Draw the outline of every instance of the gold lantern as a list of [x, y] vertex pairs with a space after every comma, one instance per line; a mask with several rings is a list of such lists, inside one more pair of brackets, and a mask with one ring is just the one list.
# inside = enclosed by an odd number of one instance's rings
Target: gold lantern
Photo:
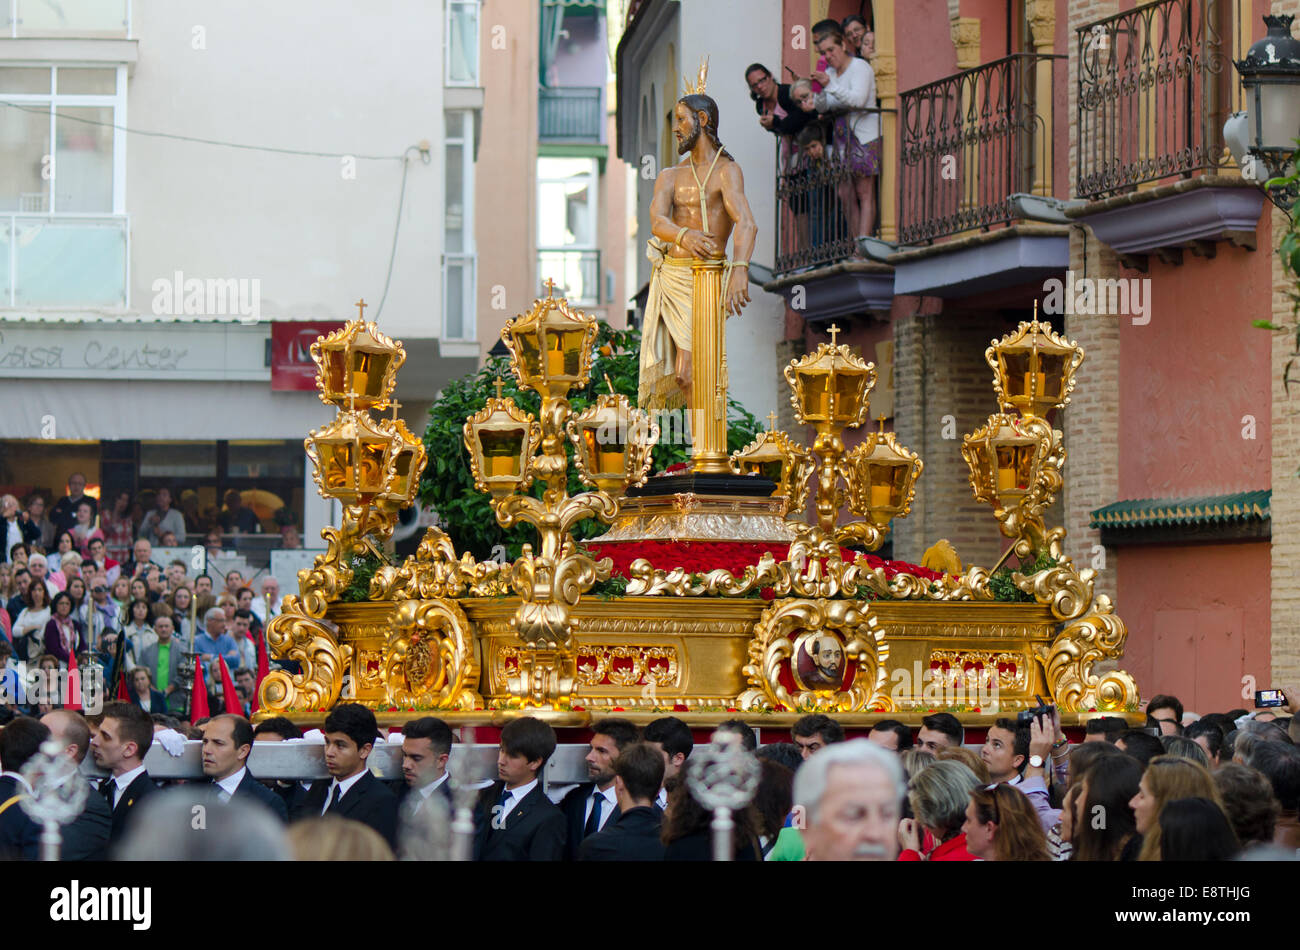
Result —
[[811, 452], [796, 443], [784, 431], [770, 430], [759, 433], [754, 442], [730, 455], [730, 467], [734, 474], [754, 474], [771, 480], [777, 485], [771, 497], [784, 497], [786, 501], [784, 512], [787, 516], [792, 512], [802, 511], [806, 505], [809, 488], [808, 480], [816, 465]]
[[392, 454], [397, 436], [390, 430], [380, 426], [363, 410], [344, 410], [329, 424], [310, 433], [305, 443], [307, 454], [313, 465], [313, 477], [323, 495], [338, 499], [346, 505], [369, 502], [385, 491], [391, 470]]
[[787, 366], [784, 374], [792, 390], [791, 400], [799, 422], [828, 426], [857, 428], [867, 420], [869, 411], [869, 394], [876, 382], [876, 371], [873, 363], [865, 362], [844, 344], [835, 345], [834, 338], [839, 329], [831, 326], [832, 343], [819, 345], [818, 350]]
[[882, 529], [895, 517], [907, 517], [915, 494], [915, 484], [923, 468], [923, 463], [916, 453], [898, 444], [895, 433], [882, 431], [868, 434], [864, 441], [847, 454], [841, 466], [841, 472], [850, 488], [848, 507], [853, 513], [866, 518]]
[[[385, 408], [395, 385], [396, 373], [407, 358], [403, 347], [378, 330], [374, 323], [364, 321], [359, 317], [333, 333], [317, 339], [310, 349], [311, 357], [318, 367], [317, 384], [322, 402], [348, 409]], [[358, 301], [358, 307], [363, 313], [364, 301]]]
[[581, 482], [617, 498], [622, 497], [627, 487], [643, 484], [651, 464], [651, 451], [659, 436], [659, 427], [646, 412], [633, 409], [625, 395], [610, 393], [599, 395], [596, 404], [567, 420], [566, 431], [575, 448], [575, 462]]
[[1049, 325], [1039, 322], [1035, 300], [1033, 321], [1020, 324], [1016, 331], [994, 342], [986, 351], [986, 360], [995, 373], [994, 385], [1000, 407], [1018, 410], [1027, 417], [1043, 417], [1048, 411], [1066, 406], [1075, 383], [1075, 374], [1085, 354], [1077, 344], [1054, 332]]
[[1002, 509], [1014, 509], [1034, 489], [1039, 479], [1039, 470], [1046, 451], [1050, 447], [1036, 430], [1031, 432], [1024, 421], [1014, 416], [1000, 413], [991, 416], [985, 425], [964, 439], [962, 452], [971, 470], [971, 483], [978, 500], [996, 504]]
[[529, 486], [533, 477], [529, 463], [541, 440], [541, 429], [532, 415], [519, 408], [511, 398], [501, 398], [501, 380], [497, 381], [498, 396], [488, 400], [484, 408], [467, 419], [463, 429], [464, 442], [469, 453], [473, 477], [477, 490], [489, 492], [495, 499], [501, 499]]
[[511, 365], [521, 386], [536, 391], [544, 397], [561, 397], [572, 388], [585, 386], [589, 378], [592, 348], [597, 332], [596, 320], [582, 312], [571, 310], [566, 299], [552, 297], [553, 281], [547, 280], [548, 297], [536, 299], [528, 312], [509, 321], [502, 329], [501, 336], [512, 355]]
[[394, 445], [390, 467], [390, 477], [383, 496], [384, 500], [401, 508], [407, 507], [413, 502], [427, 459], [427, 454], [423, 443], [411, 433], [402, 419], [395, 417], [379, 425], [393, 435]]

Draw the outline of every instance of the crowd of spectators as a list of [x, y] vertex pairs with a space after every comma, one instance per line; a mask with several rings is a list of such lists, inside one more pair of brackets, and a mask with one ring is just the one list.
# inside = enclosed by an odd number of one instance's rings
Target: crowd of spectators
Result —
[[[85, 493], [86, 478], [75, 472], [68, 480], [67, 494], [48, 509], [44, 495], [33, 494], [23, 507], [13, 495], [0, 496], [0, 668], [21, 710], [39, 714], [58, 708], [71, 697], [44, 694], [29, 704], [23, 688], [29, 669], [66, 672], [74, 663], [84, 679], [95, 667], [102, 671], [109, 694], [121, 693], [151, 712], [185, 713], [188, 685], [181, 673], [184, 654], [197, 648], [211, 702], [224, 701], [219, 656], [223, 657], [246, 709], [250, 707], [258, 666], [258, 645], [266, 622], [280, 612], [281, 594], [276, 578], [262, 576], [256, 592], [236, 569], [223, 575], [218, 588], [206, 573], [191, 577], [189, 559], [174, 559], [165, 565], [154, 560], [154, 547], [174, 547], [194, 535], [203, 536], [209, 553], [221, 551], [225, 532], [258, 533], [263, 524], [235, 491], [227, 493], [225, 508], [200, 514], [194, 491], [181, 492], [182, 508], [173, 508], [171, 491], [164, 486], [153, 493], [149, 508], [122, 491], [101, 511], [98, 500]], [[281, 534], [285, 546], [301, 547], [297, 529], [287, 524]]]
[[810, 76], [802, 77], [791, 72], [792, 83], [779, 83], [767, 66], [753, 62], [744, 73], [761, 125], [778, 137], [783, 253], [793, 248], [816, 248], [827, 243], [876, 232], [876, 183], [881, 167], [882, 145], [875, 76], [870, 60], [874, 55], [874, 34], [863, 17], [853, 15], [840, 22], [828, 18], [813, 25], [812, 38], [820, 57]]
[[[552, 726], [531, 716], [513, 719], [501, 730], [495, 782], [452, 777], [447, 767], [455, 737], [446, 722], [427, 715], [385, 735], [368, 707], [346, 702], [330, 711], [318, 736], [329, 778], [313, 782], [259, 781], [246, 768], [253, 743], [313, 739], [283, 716], [253, 726], [245, 717], [225, 713], [190, 726], [140, 703], [111, 703], [99, 717], [59, 710], [31, 717], [0, 709], [0, 855], [34, 857], [39, 830], [15, 808], [3, 813], [5, 798], [26, 793], [20, 769], [51, 733], [77, 762], [89, 752], [108, 778], [95, 781], [98, 802], [64, 831], [75, 857], [87, 857], [82, 825], [100, 829], [99, 855], [152, 858], [296, 858], [315, 860], [447, 857], [454, 810], [472, 802], [474, 829], [469, 851], [474, 860], [711, 860], [714, 814], [694, 795], [695, 737], [685, 721], [665, 716], [640, 728], [623, 718], [594, 721], [586, 761], [588, 782], [550, 791], [540, 779], [558, 744]], [[790, 740], [760, 746], [753, 728], [737, 718], [716, 727], [758, 760], [760, 779], [752, 802], [732, 813], [735, 861], [845, 860], [954, 861], [1204, 861], [1294, 858], [1300, 845], [1300, 756], [1290, 715], [1293, 708], [1190, 715], [1173, 696], [1155, 696], [1142, 729], [1117, 716], [1090, 719], [1082, 742], [1069, 742], [1055, 712], [995, 721], [977, 752], [966, 745], [964, 724], [948, 712], [927, 715], [916, 732], [897, 720], [879, 721], [863, 738], [847, 738], [843, 726], [828, 715], [805, 715], [792, 726]], [[160, 795], [143, 762], [148, 747], [172, 730], [203, 742], [203, 780]], [[242, 844], [188, 835], [188, 822], [164, 820], [202, 794], [232, 809], [231, 828], [261, 828]], [[389, 783], [377, 778], [366, 762], [380, 742], [400, 743], [402, 776]], [[150, 690], [142, 674], [131, 686], [143, 698]]]

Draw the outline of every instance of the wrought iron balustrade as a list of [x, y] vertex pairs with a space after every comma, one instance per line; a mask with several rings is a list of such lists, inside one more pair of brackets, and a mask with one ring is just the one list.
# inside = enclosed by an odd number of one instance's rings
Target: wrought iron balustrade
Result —
[[1077, 99], [1078, 170], [1075, 191], [1077, 197], [1100, 198], [1128, 191], [1140, 184], [1175, 176], [1185, 177], [1228, 164], [1221, 128], [1229, 113], [1241, 107], [1241, 91], [1230, 62], [1232, 30], [1229, 0], [1159, 0], [1078, 28], [1076, 36], [1079, 59]]
[[601, 89], [597, 87], [559, 87], [539, 89], [539, 141], [599, 141], [603, 119], [601, 107]]
[[1050, 194], [1055, 141], [1051, 101], [1038, 102], [1041, 84], [1049, 98], [1064, 70], [1066, 57], [1056, 55], [1015, 54], [902, 93], [899, 98], [900, 171], [899, 240], [904, 244], [930, 241], [937, 237], [1008, 222], [1016, 216], [1008, 196], [1017, 193]]

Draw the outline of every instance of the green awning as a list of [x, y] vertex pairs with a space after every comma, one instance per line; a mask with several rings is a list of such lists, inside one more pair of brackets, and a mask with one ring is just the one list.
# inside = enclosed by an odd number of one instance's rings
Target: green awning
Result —
[[1136, 529], [1163, 526], [1188, 525], [1222, 525], [1269, 521], [1271, 490], [1256, 490], [1229, 494], [1179, 498], [1175, 497], [1153, 498], [1119, 501], [1090, 512], [1090, 527], [1101, 529]]

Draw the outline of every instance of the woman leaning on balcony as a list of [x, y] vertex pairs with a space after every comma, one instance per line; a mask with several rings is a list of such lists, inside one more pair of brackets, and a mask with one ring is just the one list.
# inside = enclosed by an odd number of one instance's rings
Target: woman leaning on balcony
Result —
[[855, 57], [848, 48], [843, 33], [824, 34], [817, 39], [818, 50], [828, 63], [826, 72], [814, 72], [814, 78], [825, 88], [812, 100], [818, 112], [835, 114], [834, 135], [834, 152], [850, 171], [850, 178], [841, 185], [840, 192], [853, 233], [860, 236], [871, 234], [874, 229], [875, 207], [875, 176], [879, 173], [881, 161], [881, 140], [874, 71], [865, 59]]

